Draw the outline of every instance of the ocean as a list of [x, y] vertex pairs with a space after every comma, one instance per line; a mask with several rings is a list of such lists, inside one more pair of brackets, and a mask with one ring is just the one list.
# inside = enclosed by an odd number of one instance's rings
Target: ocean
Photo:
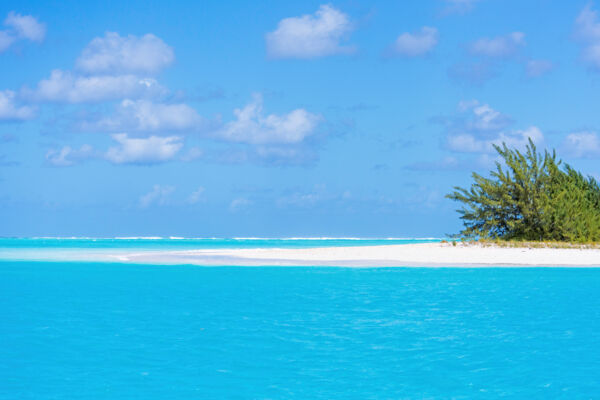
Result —
[[[597, 398], [600, 392], [600, 269], [556, 268], [347, 268], [308, 266], [304, 267], [218, 267], [145, 265], [74, 261], [73, 252], [79, 254], [90, 248], [103, 253], [129, 249], [195, 248], [208, 240], [223, 246], [268, 246], [267, 239], [226, 240], [206, 239], [154, 239], [82, 239], [4, 239], [0, 241], [0, 399], [440, 399], [541, 398], [584, 399]], [[362, 245], [360, 240], [291, 239], [289, 246]], [[282, 240], [270, 239], [272, 246], [283, 247]]]

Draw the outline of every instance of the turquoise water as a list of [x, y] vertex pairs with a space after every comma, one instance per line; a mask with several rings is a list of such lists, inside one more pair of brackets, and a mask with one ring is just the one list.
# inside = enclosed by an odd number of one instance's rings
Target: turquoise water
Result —
[[432, 238], [418, 239], [387, 238], [383, 239], [341, 238], [233, 238], [229, 239], [217, 238], [0, 238], [0, 260], [25, 261], [114, 261], [115, 256], [131, 253], [204, 249], [263, 248], [296, 248], [364, 246], [419, 243], [435, 242], [441, 240]]
[[0, 399], [392, 399], [409, 398], [460, 399], [531, 398], [596, 399], [600, 392], [600, 269], [433, 269], [388, 268], [368, 269], [304, 267], [293, 268], [160, 266], [92, 263], [0, 262]]

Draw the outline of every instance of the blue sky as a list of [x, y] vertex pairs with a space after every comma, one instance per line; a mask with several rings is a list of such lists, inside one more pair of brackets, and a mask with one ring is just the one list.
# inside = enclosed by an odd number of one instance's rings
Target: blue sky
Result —
[[388, 1], [290, 2], [98, 2], [64, 1], [56, 4], [26, 0], [0, 3], [0, 236], [120, 236], [124, 235], [235, 236], [439, 236], [459, 230], [456, 205], [443, 197], [455, 185], [468, 185], [471, 171], [486, 172], [495, 162], [492, 144], [504, 142], [520, 148], [529, 137], [541, 148], [555, 148], [561, 158], [590, 175], [600, 177], [600, 113], [596, 110], [600, 94], [600, 4], [584, 1], [440, 0], [416, 2]]

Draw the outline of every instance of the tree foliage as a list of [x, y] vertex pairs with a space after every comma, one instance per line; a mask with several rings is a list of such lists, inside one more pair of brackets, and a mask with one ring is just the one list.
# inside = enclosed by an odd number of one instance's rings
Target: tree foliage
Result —
[[580, 242], [600, 242], [600, 187], [595, 179], [583, 175], [567, 164], [557, 160], [555, 152], [538, 153], [533, 142], [530, 139], [525, 152], [509, 148], [504, 144], [495, 148], [503, 162], [496, 162], [496, 169], [490, 172], [490, 177], [485, 177], [473, 172], [472, 177], [474, 182], [469, 189], [455, 187], [453, 192], [445, 197], [463, 203], [462, 207], [458, 210], [464, 223], [464, 228], [460, 233], [463, 237], [476, 238], [526, 240], [542, 240]]

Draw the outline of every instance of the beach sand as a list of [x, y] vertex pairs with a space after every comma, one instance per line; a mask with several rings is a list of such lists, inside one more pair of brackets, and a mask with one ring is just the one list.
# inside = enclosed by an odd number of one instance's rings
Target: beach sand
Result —
[[367, 267], [389, 267], [393, 266], [422, 267], [600, 267], [600, 249], [511, 248], [499, 247], [486, 247], [475, 244], [460, 244], [453, 246], [449, 243], [424, 243], [418, 244], [344, 247], [329, 247], [292, 249], [286, 248], [198, 250], [149, 252], [134, 254], [119, 255], [118, 260], [125, 262], [161, 264], [187, 264], [213, 266], [234, 265], [239, 266], [326, 266]]

